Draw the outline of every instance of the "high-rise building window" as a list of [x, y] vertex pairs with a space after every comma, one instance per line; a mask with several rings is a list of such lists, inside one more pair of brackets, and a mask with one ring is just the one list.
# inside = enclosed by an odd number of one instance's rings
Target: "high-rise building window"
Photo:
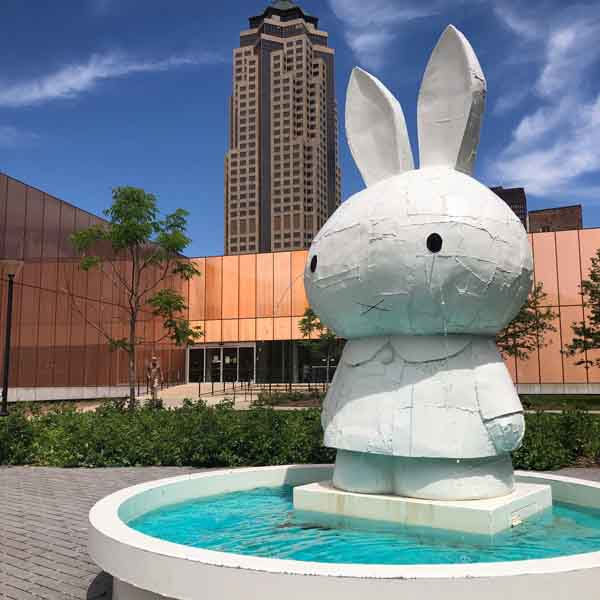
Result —
[[[308, 16], [291, 1], [286, 9], [277, 4], [267, 6], [262, 14], [250, 19], [251, 35], [242, 33], [240, 47], [234, 51], [232, 114], [232, 135], [228, 152], [229, 176], [225, 215], [229, 222], [225, 229], [230, 239], [225, 245], [229, 252], [282, 250], [281, 241], [275, 242], [275, 230], [283, 224], [283, 229], [291, 229], [289, 221], [293, 213], [293, 248], [307, 247], [314, 231], [306, 226], [302, 211], [327, 216], [339, 204], [338, 127], [335, 99], [326, 88], [327, 77], [333, 76], [333, 63], [313, 56], [312, 42], [324, 47], [323, 52], [334, 53], [327, 46], [327, 37], [318, 29], [318, 19]], [[254, 239], [237, 241], [231, 225], [234, 211], [239, 211], [241, 219], [235, 227], [255, 228]], [[315, 181], [315, 194], [310, 179]], [[288, 230], [287, 248], [291, 237]], [[332, 158], [336, 168], [331, 169]], [[270, 105], [271, 114], [265, 112]], [[269, 104], [262, 104], [268, 98]]]

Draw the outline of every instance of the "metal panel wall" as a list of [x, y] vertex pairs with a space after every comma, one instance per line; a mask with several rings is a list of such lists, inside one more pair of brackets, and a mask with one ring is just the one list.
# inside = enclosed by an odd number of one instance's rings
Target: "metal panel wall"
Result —
[[[291, 252], [280, 252], [273, 255], [273, 264], [274, 314], [275, 317], [289, 317], [291, 314], [291, 289], [292, 285], [291, 272]], [[286, 339], [289, 339], [289, 335]]]
[[257, 259], [256, 278], [257, 282], [256, 286], [257, 294], [257, 311], [256, 316], [261, 318], [273, 316], [274, 298], [274, 291], [273, 287], [274, 277], [274, 259], [273, 254], [258, 254]]
[[[97, 273], [85, 273], [78, 269], [68, 237], [77, 229], [102, 221], [98, 218], [0, 173], [0, 258], [21, 258], [26, 264], [16, 281], [11, 379], [14, 387], [52, 387], [124, 384], [127, 378], [127, 358], [124, 352], [109, 353], [105, 340], [87, 321], [99, 320], [117, 336], [126, 336], [126, 321], [120, 305], [126, 300], [109, 281]], [[307, 305], [303, 282], [307, 251], [281, 253], [193, 259], [203, 275], [179, 286], [188, 300], [190, 320], [205, 330], [203, 342], [220, 343], [299, 339], [298, 322]], [[592, 258], [600, 246], [600, 229], [531, 234], [536, 281], [544, 284], [549, 304], [557, 314], [556, 331], [546, 337], [547, 346], [534, 353], [527, 361], [508, 360], [507, 365], [516, 383], [600, 383], [600, 374], [597, 369], [586, 370], [560, 352], [572, 336], [571, 323], [584, 317], [579, 287], [582, 278], [587, 277]], [[158, 346], [149, 345], [140, 352], [138, 374], [142, 378], [146, 359], [156, 352], [174, 377], [184, 377], [185, 351], [163, 342]], [[148, 314], [140, 326], [140, 335], [160, 336], [161, 324]], [[6, 292], [6, 281], [0, 277], [0, 340], [4, 335]], [[66, 287], [76, 296], [74, 304], [68, 299]], [[118, 267], [125, 275], [131, 267], [124, 263]], [[600, 352], [587, 355], [593, 358]]]
[[[86, 273], [79, 270], [69, 238], [74, 231], [103, 221], [102, 219], [0, 173], [0, 259], [20, 259], [25, 263], [15, 282], [12, 343], [11, 386], [20, 388], [97, 386], [108, 386], [127, 383], [127, 359], [124, 351], [110, 352], [107, 343], [89, 321], [99, 321], [116, 336], [125, 336], [123, 312], [118, 306], [125, 298], [119, 298], [111, 281], [97, 272]], [[184, 379], [185, 351], [164, 342], [158, 346], [142, 349], [138, 362], [138, 379], [143, 379], [145, 363], [153, 352], [160, 355], [168, 379]], [[6, 280], [3, 271], [0, 275], [0, 339], [4, 339], [5, 332]], [[160, 324], [149, 313], [139, 331], [159, 332]], [[122, 271], [127, 273], [128, 265], [122, 265]], [[4, 345], [0, 343], [1, 362]], [[67, 289], [73, 293], [74, 300], [67, 294]], [[187, 298], [187, 282], [183, 287]], [[202, 311], [206, 301], [202, 298]]]
[[205, 276], [206, 280], [205, 284], [206, 302], [206, 319], [213, 320], [222, 318], [223, 280], [223, 257], [211, 257], [206, 259]]
[[257, 281], [256, 272], [256, 263], [257, 255], [242, 255], [239, 257], [240, 263], [239, 274], [240, 278], [239, 291], [239, 315], [241, 319], [248, 318], [254, 318], [256, 315], [256, 285]]
[[[572, 340], [572, 324], [582, 320], [584, 315], [580, 290], [581, 280], [587, 278], [592, 258], [600, 247], [600, 228], [587, 230], [535, 233], [530, 235], [532, 240], [536, 283], [542, 283], [547, 294], [547, 304], [557, 316], [554, 324], [556, 331], [545, 336], [546, 346], [535, 352], [525, 361], [516, 361], [516, 374], [512, 371], [515, 382], [521, 384], [577, 384], [600, 383], [600, 374], [593, 368], [588, 370], [582, 365], [575, 364], [580, 358], [569, 358], [560, 351]], [[593, 357], [600, 352], [587, 353], [587, 358]]]
[[239, 315], [239, 256], [225, 256], [223, 259], [223, 298], [222, 319], [237, 319]]

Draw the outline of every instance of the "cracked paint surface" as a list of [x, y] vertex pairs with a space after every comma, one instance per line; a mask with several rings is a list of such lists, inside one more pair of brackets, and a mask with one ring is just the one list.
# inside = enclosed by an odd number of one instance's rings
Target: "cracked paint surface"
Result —
[[[318, 256], [318, 268], [314, 274], [307, 270], [305, 282], [309, 298], [322, 320], [341, 336], [348, 339], [365, 336], [414, 334], [421, 335], [444, 333], [494, 335], [508, 323], [526, 299], [532, 283], [532, 259], [527, 237], [520, 221], [507, 205], [490, 190], [475, 180], [452, 169], [438, 167], [410, 171], [385, 180], [359, 193], [344, 203], [344, 210], [336, 211], [315, 238], [308, 257]], [[441, 251], [433, 255], [427, 248], [426, 241], [431, 233], [438, 233], [444, 241]], [[363, 308], [375, 305], [380, 307], [365, 314]]]
[[348, 341], [325, 403], [322, 418], [326, 445], [340, 449], [395, 456], [441, 458], [481, 458], [510, 452], [520, 444], [524, 431], [521, 405], [509, 375], [492, 339], [480, 336], [456, 335], [441, 339], [437, 336], [398, 336], [365, 338]]
[[[309, 301], [323, 323], [348, 341], [324, 404], [322, 419], [326, 445], [358, 455], [343, 454], [346, 466], [368, 454], [423, 459], [479, 460], [480, 475], [497, 463], [503, 490], [510, 490], [510, 460], [506, 455], [520, 445], [524, 432], [522, 407], [509, 374], [495, 346], [495, 334], [508, 324], [524, 303], [532, 286], [533, 263], [527, 235], [519, 219], [497, 195], [470, 176], [476, 155], [487, 87], [476, 55], [464, 36], [450, 25], [444, 32], [429, 61], [419, 96], [419, 129], [420, 169], [414, 169], [402, 107], [380, 81], [358, 68], [353, 73], [347, 95], [346, 120], [350, 148], [368, 188], [343, 203], [314, 239], [308, 257], [305, 285]], [[470, 497], [485, 497], [489, 489], [469, 489]], [[319, 264], [313, 273], [308, 266], [316, 255]], [[357, 489], [369, 488], [368, 475]], [[456, 471], [448, 460], [448, 474]], [[442, 242], [432, 247], [429, 238]]]

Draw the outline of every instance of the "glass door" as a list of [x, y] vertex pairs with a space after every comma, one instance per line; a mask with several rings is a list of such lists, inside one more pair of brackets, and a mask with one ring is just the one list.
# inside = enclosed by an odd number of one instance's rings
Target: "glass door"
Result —
[[191, 349], [189, 356], [189, 382], [204, 382], [204, 373], [205, 359], [204, 357], [205, 349]]
[[254, 346], [230, 346], [226, 347], [197, 347], [189, 350], [189, 382], [219, 383], [224, 382], [253, 382], [256, 378], [256, 350]]
[[243, 382], [250, 382], [255, 380], [255, 362], [254, 358], [255, 354], [255, 347], [239, 347], [239, 368], [238, 381]]
[[222, 363], [222, 348], [206, 348], [206, 357], [205, 380], [207, 382], [222, 382], [222, 377], [221, 371]]
[[234, 382], [238, 381], [238, 347], [230, 348], [223, 348], [223, 382]]

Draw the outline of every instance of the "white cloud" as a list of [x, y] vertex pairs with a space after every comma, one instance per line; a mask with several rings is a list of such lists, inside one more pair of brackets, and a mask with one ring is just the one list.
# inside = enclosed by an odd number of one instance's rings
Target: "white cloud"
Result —
[[408, 22], [435, 14], [438, 10], [439, 2], [429, 0], [400, 2], [396, 0], [328, 0], [331, 8], [344, 27], [344, 36], [347, 43], [362, 66], [374, 70], [380, 69], [385, 63], [385, 53], [388, 46], [402, 31], [403, 26]]
[[498, 171], [503, 181], [510, 185], [516, 184], [523, 185], [534, 195], [548, 195], [563, 194], [568, 190], [573, 193], [578, 193], [574, 182], [580, 177], [600, 171], [600, 154], [598, 150], [600, 143], [600, 94], [589, 104], [579, 104], [560, 121], [560, 128], [547, 130], [543, 142], [525, 152], [521, 152], [521, 143], [517, 141], [513, 142], [498, 164]]
[[390, 42], [394, 40], [394, 35], [385, 29], [378, 31], [353, 31], [349, 37], [348, 43], [360, 64], [365, 67], [374, 70], [378, 70], [383, 66], [384, 60], [384, 50]]
[[[587, 77], [592, 66], [600, 62], [600, 49], [595, 41], [600, 38], [600, 22], [594, 12], [583, 15], [579, 6], [573, 12], [566, 11], [539, 19], [535, 36], [529, 25], [521, 27], [519, 15], [502, 4], [503, 10], [495, 12], [527, 44], [534, 42], [541, 49], [537, 75], [532, 81], [532, 93], [527, 102], [535, 101], [513, 130], [510, 143], [490, 169], [490, 177], [504, 185], [524, 185], [534, 195], [556, 196], [565, 194], [578, 195], [580, 186], [584, 196], [586, 185], [581, 180], [586, 176], [600, 173], [600, 86], [590, 89], [596, 81]], [[522, 22], [529, 23], [524, 16]], [[524, 86], [521, 80], [517, 85]]]
[[496, 102], [493, 109], [495, 114], [501, 115], [510, 112], [520, 105], [527, 97], [529, 93], [528, 88], [523, 87], [504, 93]]
[[19, 107], [35, 105], [58, 99], [73, 98], [92, 89], [102, 80], [123, 77], [137, 73], [165, 71], [186, 66], [209, 64], [223, 62], [222, 58], [214, 53], [206, 52], [197, 54], [171, 57], [159, 60], [138, 60], [116, 52], [102, 54], [94, 54], [86, 62], [64, 66], [49, 74], [33, 79], [0, 85], [0, 107]]
[[539, 142], [546, 136], [548, 132], [554, 130], [564, 124], [570, 113], [576, 107], [571, 97], [567, 96], [563, 96], [553, 103], [543, 105], [524, 117], [521, 120], [513, 132], [512, 148], [526, 149]]
[[28, 131], [23, 131], [11, 125], [0, 125], [0, 147], [14, 147], [24, 145], [36, 141], [39, 137], [38, 135]]
[[329, 0], [330, 5], [336, 16], [349, 26], [359, 28], [368, 28], [374, 26], [391, 26], [435, 13], [432, 8], [433, 2], [424, 2], [420, 4], [412, 4], [408, 1], [400, 3], [395, 0]]
[[503, 2], [497, 2], [494, 6], [494, 11], [496, 15], [504, 25], [518, 35], [529, 40], [534, 40], [543, 36], [543, 29], [540, 28], [539, 20], [532, 19], [521, 13], [517, 13], [510, 4]]
[[570, 86], [577, 85], [587, 68], [599, 58], [597, 43], [600, 38], [600, 22], [577, 21], [576, 22], [563, 25], [550, 32], [546, 46], [546, 62], [537, 83], [537, 89], [542, 96], [549, 96], [556, 93], [563, 93], [566, 83]]

